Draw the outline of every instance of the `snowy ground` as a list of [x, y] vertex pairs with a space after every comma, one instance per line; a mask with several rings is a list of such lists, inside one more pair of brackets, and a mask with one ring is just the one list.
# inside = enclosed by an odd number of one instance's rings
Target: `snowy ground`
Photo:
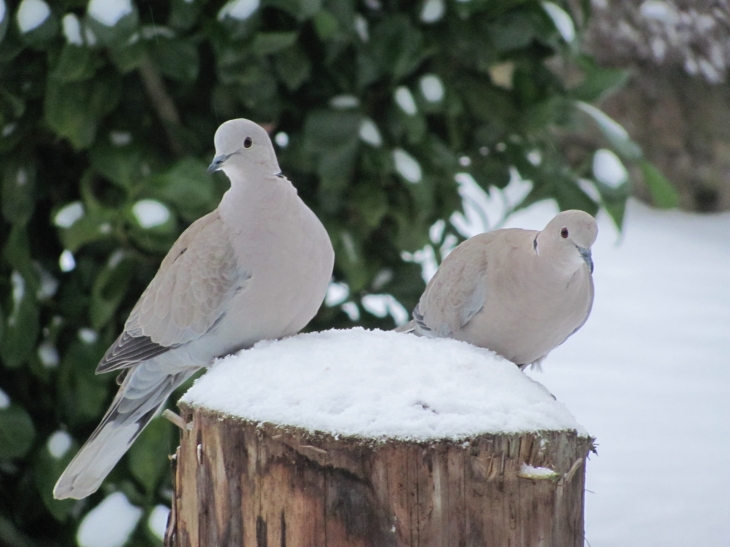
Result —
[[[655, 211], [631, 201], [621, 242], [607, 217], [599, 217], [600, 233], [594, 249], [596, 297], [592, 315], [582, 330], [553, 352], [543, 364], [543, 372], [528, 373], [551, 390], [598, 441], [598, 456], [592, 456], [587, 468], [586, 539], [591, 547], [730, 547], [730, 292], [730, 214], [710, 215]], [[512, 216], [505, 225], [541, 229], [557, 210], [551, 202], [543, 202]]]

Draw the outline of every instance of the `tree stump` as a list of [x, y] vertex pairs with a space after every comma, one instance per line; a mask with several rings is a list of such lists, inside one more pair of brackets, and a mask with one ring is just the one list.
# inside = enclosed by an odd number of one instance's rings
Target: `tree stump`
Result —
[[[585, 461], [593, 440], [567, 431], [500, 435], [484, 434], [463, 442], [439, 442], [377, 441], [310, 433], [297, 428], [278, 427], [224, 416], [201, 408], [182, 407], [183, 417], [192, 427], [184, 429], [176, 457], [173, 506], [164, 545], [179, 547], [241, 546], [262, 547], [382, 547], [421, 546], [528, 547], [533, 546], [582, 547], [584, 543], [583, 509], [584, 503]], [[553, 469], [553, 475], [539, 469]]]
[[582, 547], [585, 461], [593, 442], [571, 414], [544, 387], [527, 377], [513, 364], [485, 350], [455, 340], [432, 340], [392, 332], [353, 330], [307, 334], [262, 344], [225, 359], [199, 379], [181, 401], [181, 442], [174, 460], [174, 498], [165, 541], [168, 547]]

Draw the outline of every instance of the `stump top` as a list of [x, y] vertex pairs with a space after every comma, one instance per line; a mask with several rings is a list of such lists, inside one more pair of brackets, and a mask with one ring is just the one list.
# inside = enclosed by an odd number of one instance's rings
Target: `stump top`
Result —
[[400, 333], [356, 328], [298, 335], [283, 340], [259, 342], [253, 348], [219, 360], [182, 398], [182, 402], [252, 421], [267, 422], [337, 435], [418, 440], [465, 438], [484, 433], [515, 433], [550, 430], [576, 430], [581, 436], [588, 435], [563, 404], [555, 400], [544, 387], [521, 372], [515, 365], [491, 352], [463, 342], [443, 339], [428, 339]]

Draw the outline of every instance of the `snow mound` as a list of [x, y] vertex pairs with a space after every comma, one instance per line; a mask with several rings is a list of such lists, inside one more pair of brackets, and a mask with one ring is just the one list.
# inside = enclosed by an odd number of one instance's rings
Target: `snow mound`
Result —
[[407, 334], [355, 328], [297, 335], [280, 341], [262, 341], [252, 348], [219, 360], [181, 399], [183, 403], [254, 421], [293, 426], [326, 433], [379, 439], [394, 438], [413, 440], [460, 439], [484, 433], [515, 433], [548, 430], [573, 430], [584, 436], [588, 435], [563, 404], [558, 402], [542, 385], [526, 376], [512, 363], [487, 350], [454, 340], [421, 338]]

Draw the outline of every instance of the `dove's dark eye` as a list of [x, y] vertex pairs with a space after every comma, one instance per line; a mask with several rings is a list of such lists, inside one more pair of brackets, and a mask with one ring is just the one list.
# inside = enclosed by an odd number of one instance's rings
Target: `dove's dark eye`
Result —
[[568, 238], [569, 234], [569, 232], [567, 228], [565, 227], [563, 227], [560, 233], [562, 238]]
[[246, 137], [243, 144], [244, 148], [248, 148], [247, 149], [251, 147], [253, 143], [252, 139], [250, 137]]

